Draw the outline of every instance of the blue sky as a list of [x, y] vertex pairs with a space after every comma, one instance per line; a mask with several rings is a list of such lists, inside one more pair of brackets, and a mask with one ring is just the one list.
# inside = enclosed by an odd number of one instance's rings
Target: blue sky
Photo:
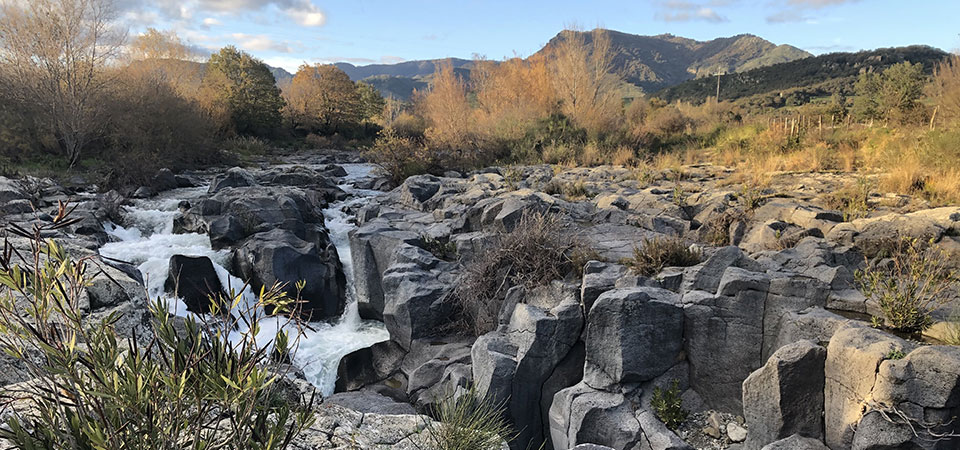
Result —
[[948, 51], [960, 48], [960, 28], [956, 21], [960, 14], [960, 0], [758, 0], [636, 0], [632, 1], [428, 0], [387, 1], [375, 0], [120, 0], [122, 16], [129, 21], [132, 36], [149, 26], [164, 30], [172, 29], [195, 46], [210, 51], [231, 43], [272, 64], [293, 71], [302, 63], [347, 61], [355, 64], [390, 63], [407, 60], [452, 57], [470, 58], [477, 54], [492, 59], [532, 54], [565, 26], [574, 25], [587, 30], [598, 26], [630, 33], [649, 35], [667, 33], [703, 40], [745, 33], [755, 34], [778, 44], [791, 44], [816, 54], [914, 44], [932, 45]]

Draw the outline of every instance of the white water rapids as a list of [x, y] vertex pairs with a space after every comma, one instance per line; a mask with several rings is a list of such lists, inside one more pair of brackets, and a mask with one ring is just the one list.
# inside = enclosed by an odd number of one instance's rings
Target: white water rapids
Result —
[[[229, 250], [213, 250], [207, 234], [173, 234], [173, 222], [180, 200], [196, 201], [208, 190], [204, 187], [172, 190], [155, 199], [139, 200], [125, 210], [127, 222], [132, 225], [126, 228], [112, 224], [106, 225], [106, 231], [117, 240], [101, 246], [100, 253], [104, 256], [121, 260], [137, 265], [142, 274], [151, 299], [163, 298], [168, 302], [171, 313], [183, 316], [190, 314], [182, 300], [164, 293], [164, 284], [167, 277], [170, 257], [177, 254], [189, 256], [207, 256], [212, 260], [220, 281], [227, 291], [243, 287], [243, 281], [229, 273], [225, 267], [230, 257]], [[348, 173], [339, 187], [353, 196], [349, 199], [331, 204], [323, 212], [331, 240], [336, 246], [347, 279], [347, 299], [344, 314], [334, 323], [319, 322], [310, 324], [310, 329], [304, 329], [299, 337], [299, 343], [293, 352], [293, 362], [325, 396], [333, 393], [339, 361], [346, 354], [390, 338], [382, 323], [361, 320], [358, 314], [351, 253], [348, 234], [355, 226], [349, 222], [351, 217], [343, 211], [343, 207], [355, 205], [378, 192], [353, 188], [352, 182], [371, 176], [372, 166], [365, 164], [341, 164]], [[277, 318], [265, 318], [261, 323], [262, 330], [258, 336], [262, 343], [272, 340], [282, 322]], [[248, 287], [242, 294], [248, 303], [256, 300]], [[295, 331], [290, 330], [292, 343]]]

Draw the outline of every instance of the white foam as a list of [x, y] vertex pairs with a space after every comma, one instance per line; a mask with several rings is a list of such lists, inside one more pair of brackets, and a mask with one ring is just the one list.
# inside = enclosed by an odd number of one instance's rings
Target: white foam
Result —
[[[332, 204], [323, 212], [331, 240], [336, 247], [347, 279], [347, 301], [344, 314], [334, 323], [312, 323], [297, 336], [295, 329], [282, 318], [270, 317], [262, 319], [260, 332], [256, 339], [260, 345], [268, 345], [280, 328], [285, 328], [297, 344], [292, 353], [292, 362], [303, 370], [308, 380], [318, 387], [323, 395], [333, 394], [337, 368], [341, 358], [351, 352], [388, 339], [389, 335], [382, 323], [361, 320], [357, 311], [356, 292], [353, 285], [353, 267], [348, 234], [355, 226], [349, 222], [351, 218], [343, 209], [357, 204], [380, 192], [356, 189], [349, 183], [371, 176], [375, 166], [367, 164], [344, 164], [347, 175], [341, 188], [356, 197]], [[125, 208], [125, 217], [132, 225], [127, 228], [108, 223], [104, 229], [117, 240], [106, 244], [99, 250], [102, 255], [135, 264], [143, 275], [150, 297], [167, 299], [171, 313], [183, 316], [189, 315], [182, 300], [165, 294], [164, 287], [169, 268], [169, 260], [172, 255], [207, 256], [212, 260], [220, 282], [226, 288], [240, 289], [243, 281], [229, 273], [226, 268], [230, 254], [228, 250], [213, 250], [208, 235], [198, 234], [173, 234], [173, 221], [180, 201], [194, 199], [206, 192], [206, 187], [174, 190], [157, 199], [137, 201], [134, 206]], [[253, 304], [257, 297], [246, 287], [240, 307]], [[241, 328], [232, 332], [230, 338], [238, 343], [250, 331]]]

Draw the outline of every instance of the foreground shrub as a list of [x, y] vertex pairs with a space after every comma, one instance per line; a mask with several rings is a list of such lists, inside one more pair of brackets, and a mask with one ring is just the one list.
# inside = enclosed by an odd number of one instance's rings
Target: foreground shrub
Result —
[[637, 274], [645, 276], [652, 276], [658, 274], [664, 267], [684, 267], [696, 265], [701, 261], [700, 251], [692, 250], [682, 238], [676, 237], [663, 237], [665, 238], [645, 239], [641, 248], [634, 247], [634, 257], [624, 262]]
[[477, 391], [472, 385], [469, 389], [449, 396], [436, 407], [432, 414], [441, 423], [429, 426], [429, 440], [432, 448], [439, 450], [486, 450], [499, 449], [504, 441], [510, 441], [515, 433], [504, 417], [504, 403], [497, 403]]
[[673, 380], [671, 387], [665, 390], [658, 387], [654, 387], [651, 405], [657, 418], [663, 422], [669, 429], [676, 430], [687, 418], [689, 412], [683, 409], [680, 389], [678, 380]]
[[837, 191], [831, 192], [824, 196], [825, 207], [841, 211], [843, 215], [844, 221], [850, 221], [866, 217], [869, 213], [871, 208], [868, 202], [869, 196], [873, 186], [869, 179], [863, 177], [859, 177], [856, 182], [847, 185]]
[[[18, 228], [11, 231], [31, 240], [30, 254], [21, 254], [7, 242], [0, 263], [0, 348], [27, 369], [33, 380], [5, 388], [6, 405], [13, 409], [0, 436], [25, 449], [281, 449], [312, 422], [311, 400], [280, 395], [277, 382], [280, 376], [268, 347], [257, 344], [262, 307], [286, 308], [294, 305], [279, 286], [261, 292], [261, 302], [250, 309], [217, 310], [209, 320], [192, 318], [181, 321], [170, 316], [166, 305], [159, 300], [149, 307], [153, 317], [150, 336], [120, 337], [114, 326], [121, 317], [115, 312], [98, 321], [85, 317], [80, 305], [94, 264], [90, 258], [73, 259], [56, 241], [41, 239], [40, 235], [73, 223], [62, 210], [50, 226], [29, 232]], [[274, 350], [282, 354], [291, 346], [281, 331]]]
[[464, 272], [455, 293], [461, 315], [466, 327], [478, 336], [496, 328], [498, 314], [506, 293], [512, 286], [524, 286], [528, 288], [545, 285], [553, 280], [562, 279], [569, 273], [579, 267], [584, 250], [556, 216], [545, 214], [525, 214], [512, 231], [501, 234], [492, 245], [473, 259], [464, 264]]
[[944, 305], [949, 301], [957, 280], [956, 273], [946, 267], [947, 256], [940, 251], [930, 248], [929, 243], [915, 238], [902, 238], [895, 243], [888, 258], [879, 258], [867, 262], [866, 268], [856, 273], [856, 280], [861, 290], [867, 298], [877, 302], [884, 316], [886, 327], [905, 332], [920, 332], [932, 326], [931, 312]]

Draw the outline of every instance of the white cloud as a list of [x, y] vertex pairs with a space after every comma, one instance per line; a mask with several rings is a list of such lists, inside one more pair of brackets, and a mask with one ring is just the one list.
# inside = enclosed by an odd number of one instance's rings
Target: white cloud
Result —
[[683, 1], [669, 1], [663, 4], [665, 10], [657, 14], [657, 18], [664, 21], [669, 22], [702, 21], [710, 22], [714, 23], [727, 22], [727, 18], [719, 14], [714, 8]]
[[251, 35], [243, 33], [233, 33], [230, 36], [237, 41], [237, 45], [241, 48], [250, 51], [271, 51], [281, 53], [292, 53], [293, 49], [287, 43], [275, 41], [265, 35]]
[[307, 3], [304, 5], [290, 8], [285, 11], [287, 15], [300, 25], [313, 27], [325, 25], [326, 20], [326, 15], [317, 7], [311, 3]]
[[220, 20], [210, 17], [206, 17], [208, 18], [204, 18], [202, 22], [204, 26], [208, 27], [213, 26], [221, 25], [221, 24]]
[[[274, 8], [283, 13], [297, 24], [311, 27], [322, 26], [326, 20], [326, 14], [311, 0], [195, 0], [191, 1], [171, 0], [118, 0], [118, 5], [123, 11], [134, 12], [141, 15], [148, 11], [157, 14], [159, 19], [164, 19], [174, 21], [192, 21], [195, 16], [205, 13], [212, 13], [222, 15], [235, 15], [262, 11], [269, 8]], [[198, 22], [204, 26], [211, 26], [216, 24], [207, 22], [216, 19], [208, 17]]]

